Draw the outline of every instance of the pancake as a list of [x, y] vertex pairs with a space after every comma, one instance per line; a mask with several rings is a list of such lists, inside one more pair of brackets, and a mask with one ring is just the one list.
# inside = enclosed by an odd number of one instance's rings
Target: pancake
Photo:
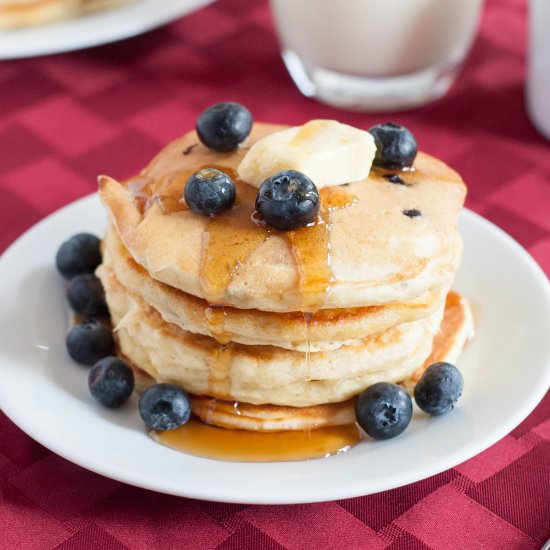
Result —
[[337, 350], [307, 354], [271, 346], [255, 346], [232, 343], [224, 347], [211, 338], [185, 331], [173, 324], [165, 322], [157, 311], [122, 286], [104, 264], [97, 272], [104, 286], [118, 346], [124, 356], [159, 382], [175, 383], [193, 394], [210, 396], [222, 400], [241, 401], [252, 404], [266, 404], [299, 407], [344, 401], [357, 394], [370, 384], [381, 380], [395, 382], [406, 379], [420, 368], [432, 349], [433, 338], [439, 327], [444, 308], [423, 319], [398, 325], [370, 336], [352, 345], [343, 345]]
[[[300, 408], [270, 405], [252, 405], [247, 403], [232, 401], [224, 401], [205, 396], [190, 395], [191, 405], [194, 414], [206, 423], [229, 429], [261, 431], [304, 430], [355, 423], [354, 409], [356, 403], [354, 398], [338, 403], [325, 404]], [[473, 336], [473, 321], [470, 307], [466, 299], [453, 291], [447, 297], [445, 311], [440, 330], [434, 338], [431, 353], [422, 366], [411, 376], [398, 382], [412, 395], [414, 387], [424, 371], [430, 365], [439, 361], [455, 363], [468, 340]], [[141, 391], [155, 382], [148, 374], [132, 365], [136, 376], [137, 387]]]
[[0, 0], [0, 28], [6, 29], [20, 27], [41, 25], [78, 16], [82, 14], [110, 8], [130, 0]]
[[434, 340], [434, 345], [431, 354], [426, 360], [423, 366], [419, 369], [409, 378], [403, 382], [403, 386], [411, 393], [426, 368], [435, 362], [444, 361], [454, 364], [456, 363], [466, 343], [474, 337], [474, 319], [470, 305], [466, 298], [455, 292], [451, 292], [447, 295], [444, 316], [441, 323], [440, 329]]
[[224, 345], [231, 341], [249, 345], [271, 345], [298, 351], [323, 351], [332, 350], [387, 329], [397, 324], [419, 320], [432, 314], [441, 307], [447, 290], [437, 293], [429, 293], [410, 303], [397, 303], [348, 309], [320, 310], [311, 316], [298, 312], [280, 314], [252, 309], [246, 310], [229, 307], [213, 308], [205, 301], [185, 293], [149, 277], [147, 272], [135, 262], [122, 244], [115, 230], [111, 225], [103, 242], [103, 263], [113, 271], [116, 278], [127, 290], [137, 295], [161, 314], [164, 321], [174, 324], [187, 331], [212, 337]]
[[[467, 191], [459, 175], [437, 159], [419, 152], [412, 168], [398, 172], [374, 167], [365, 179], [320, 189], [321, 206], [317, 218], [308, 226], [284, 232], [267, 227], [254, 208], [258, 190], [237, 177], [240, 163], [259, 138], [286, 127], [256, 123], [247, 142], [230, 153], [218, 153], [202, 145], [193, 131], [169, 144], [136, 176], [121, 183], [105, 175], [99, 178], [99, 195], [112, 221], [103, 243], [103, 264], [96, 270], [105, 290], [119, 354], [134, 367], [138, 388], [153, 382], [174, 383], [189, 392], [193, 413], [205, 422], [225, 428], [259, 431], [304, 430], [354, 423], [354, 398], [370, 385], [380, 381], [400, 383], [410, 392], [426, 366], [437, 360], [455, 361], [471, 330], [471, 315], [466, 301], [449, 292], [463, 249], [456, 222]], [[235, 181], [236, 204], [216, 216], [199, 215], [189, 209], [182, 197], [186, 182], [193, 173], [207, 166], [222, 169]], [[363, 176], [345, 156], [340, 174], [350, 178]], [[278, 159], [276, 150], [270, 146], [266, 156]], [[254, 161], [264, 166], [262, 157]]]
[[[419, 152], [413, 171], [400, 174], [404, 184], [395, 184], [385, 178], [387, 171], [373, 169], [366, 180], [321, 190], [322, 210], [315, 226], [289, 232], [271, 230], [251, 220], [257, 190], [236, 178], [236, 170], [248, 147], [262, 136], [282, 127], [256, 123], [247, 145], [229, 153], [217, 153], [200, 144], [195, 133], [191, 132], [169, 145], [137, 176], [122, 184], [106, 176], [100, 178], [100, 195], [124, 244], [134, 259], [154, 279], [213, 304], [273, 312], [315, 311], [412, 302], [430, 293], [447, 292], [460, 258], [461, 245], [457, 230], [457, 218], [467, 192], [460, 176], [435, 158]], [[184, 186], [190, 174], [205, 166], [221, 167], [235, 178], [238, 199], [235, 207], [213, 218], [194, 214], [181, 200]], [[422, 213], [413, 217], [403, 214], [412, 210]]]

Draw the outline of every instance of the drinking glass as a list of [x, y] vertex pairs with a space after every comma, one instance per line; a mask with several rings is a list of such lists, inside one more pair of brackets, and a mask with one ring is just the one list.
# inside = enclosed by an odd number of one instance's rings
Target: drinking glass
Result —
[[483, 0], [271, 0], [276, 30], [281, 44], [283, 59], [290, 74], [299, 89], [303, 94], [344, 109], [376, 111], [404, 110], [427, 103], [445, 94], [454, 80], [475, 36]]

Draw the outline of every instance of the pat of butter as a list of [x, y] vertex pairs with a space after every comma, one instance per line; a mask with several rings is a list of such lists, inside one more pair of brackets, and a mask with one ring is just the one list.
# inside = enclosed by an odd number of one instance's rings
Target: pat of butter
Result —
[[360, 180], [367, 178], [376, 152], [374, 140], [370, 133], [332, 120], [313, 120], [301, 126], [289, 128], [266, 136], [253, 145], [242, 160], [238, 168], [239, 177], [249, 184], [259, 188], [265, 179], [280, 171], [290, 169], [299, 171], [307, 175], [319, 189]]

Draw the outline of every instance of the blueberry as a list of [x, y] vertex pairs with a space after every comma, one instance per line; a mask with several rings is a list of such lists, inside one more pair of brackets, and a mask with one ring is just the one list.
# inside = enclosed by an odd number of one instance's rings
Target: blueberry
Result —
[[314, 221], [318, 213], [320, 205], [320, 199], [318, 190], [314, 183], [303, 173], [292, 170], [284, 170], [266, 179], [260, 186], [255, 205], [256, 209], [267, 224], [277, 229], [284, 230], [290, 230], [305, 226]]
[[111, 332], [108, 328], [98, 321], [94, 320], [75, 325], [68, 334], [66, 340], [66, 348], [71, 358], [75, 361], [81, 364], [91, 366], [101, 359], [114, 353], [114, 340]]
[[162, 431], [174, 429], [186, 423], [189, 419], [191, 415], [191, 409], [187, 393], [177, 385], [163, 383], [153, 385], [146, 389], [141, 396], [139, 403], [139, 409], [140, 415], [144, 422], [149, 428]]
[[94, 274], [82, 274], [74, 277], [70, 280], [67, 289], [67, 298], [70, 306], [75, 313], [83, 317], [87, 318], [107, 315], [108, 311], [105, 299], [105, 294], [100, 280]]
[[382, 177], [387, 180], [391, 183], [399, 185], [409, 185], [397, 174], [386, 174], [382, 175]]
[[409, 425], [412, 415], [412, 401], [408, 394], [398, 385], [381, 381], [370, 386], [361, 393], [357, 400], [355, 410], [357, 422], [366, 433], [376, 439], [389, 439], [401, 434]]
[[373, 135], [377, 149], [373, 163], [374, 165], [390, 169], [401, 169], [412, 166], [417, 154], [418, 149], [416, 140], [413, 135], [409, 130], [402, 126], [391, 122], [387, 122], [370, 128], [369, 132]]
[[130, 398], [134, 388], [134, 375], [132, 370], [125, 362], [114, 356], [109, 356], [98, 361], [89, 372], [88, 381], [89, 390], [94, 398], [101, 404], [110, 408], [118, 408]]
[[407, 209], [402, 211], [402, 213], [406, 216], [412, 219], [412, 218], [422, 216], [422, 212], [417, 209]]
[[216, 215], [230, 208], [233, 204], [235, 200], [235, 187], [231, 178], [224, 172], [218, 169], [212, 168], [204, 168], [192, 174], [185, 185], [184, 194], [184, 198], [187, 205], [196, 213], [206, 215]]
[[58, 270], [65, 278], [69, 279], [78, 274], [93, 273], [96, 268], [102, 261], [100, 247], [100, 240], [97, 236], [87, 233], [81, 233], [75, 235], [61, 245], [56, 255], [56, 265]]
[[248, 109], [239, 103], [231, 102], [224, 102], [212, 106], [205, 110], [199, 117], [196, 124], [196, 130], [200, 140], [205, 145], [210, 148], [220, 152], [228, 152], [233, 150], [248, 137], [252, 126], [252, 116]]
[[444, 362], [439, 362], [431, 365], [425, 371], [415, 387], [414, 396], [416, 402], [420, 409], [431, 415], [441, 415], [453, 409], [456, 402], [461, 395], [463, 390], [464, 383], [462, 375], [458, 369], [452, 364]]

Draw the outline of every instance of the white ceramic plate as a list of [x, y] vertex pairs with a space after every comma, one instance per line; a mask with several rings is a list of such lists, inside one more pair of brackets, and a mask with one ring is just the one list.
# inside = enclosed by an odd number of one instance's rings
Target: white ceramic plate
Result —
[[531, 257], [509, 236], [477, 215], [465, 210], [460, 223], [466, 250], [455, 287], [473, 301], [477, 323], [477, 335], [458, 362], [465, 379], [465, 390], [457, 408], [447, 415], [433, 419], [416, 410], [410, 426], [401, 436], [387, 442], [364, 441], [344, 455], [310, 461], [273, 463], [230, 463], [194, 457], [165, 448], [149, 439], [138, 415], [135, 396], [120, 412], [103, 409], [87, 394], [87, 369], [70, 362], [64, 348], [64, 334], [67, 323], [62, 280], [55, 271], [53, 260], [59, 244], [78, 231], [104, 232], [106, 217], [95, 195], [71, 204], [47, 218], [21, 237], [0, 259], [0, 381], [0, 405], [4, 412], [31, 437], [65, 458], [95, 472], [134, 485], [166, 493], [202, 499], [247, 503], [297, 503], [337, 499], [368, 494], [397, 487], [431, 476], [464, 461], [492, 445], [522, 421], [543, 397], [550, 384], [550, 296], [548, 280]]
[[12, 59], [72, 51], [108, 43], [138, 35], [168, 23], [213, 1], [214, 0], [135, 0], [134, 2], [111, 9], [60, 22], [42, 26], [10, 30], [0, 30], [0, 59]]

